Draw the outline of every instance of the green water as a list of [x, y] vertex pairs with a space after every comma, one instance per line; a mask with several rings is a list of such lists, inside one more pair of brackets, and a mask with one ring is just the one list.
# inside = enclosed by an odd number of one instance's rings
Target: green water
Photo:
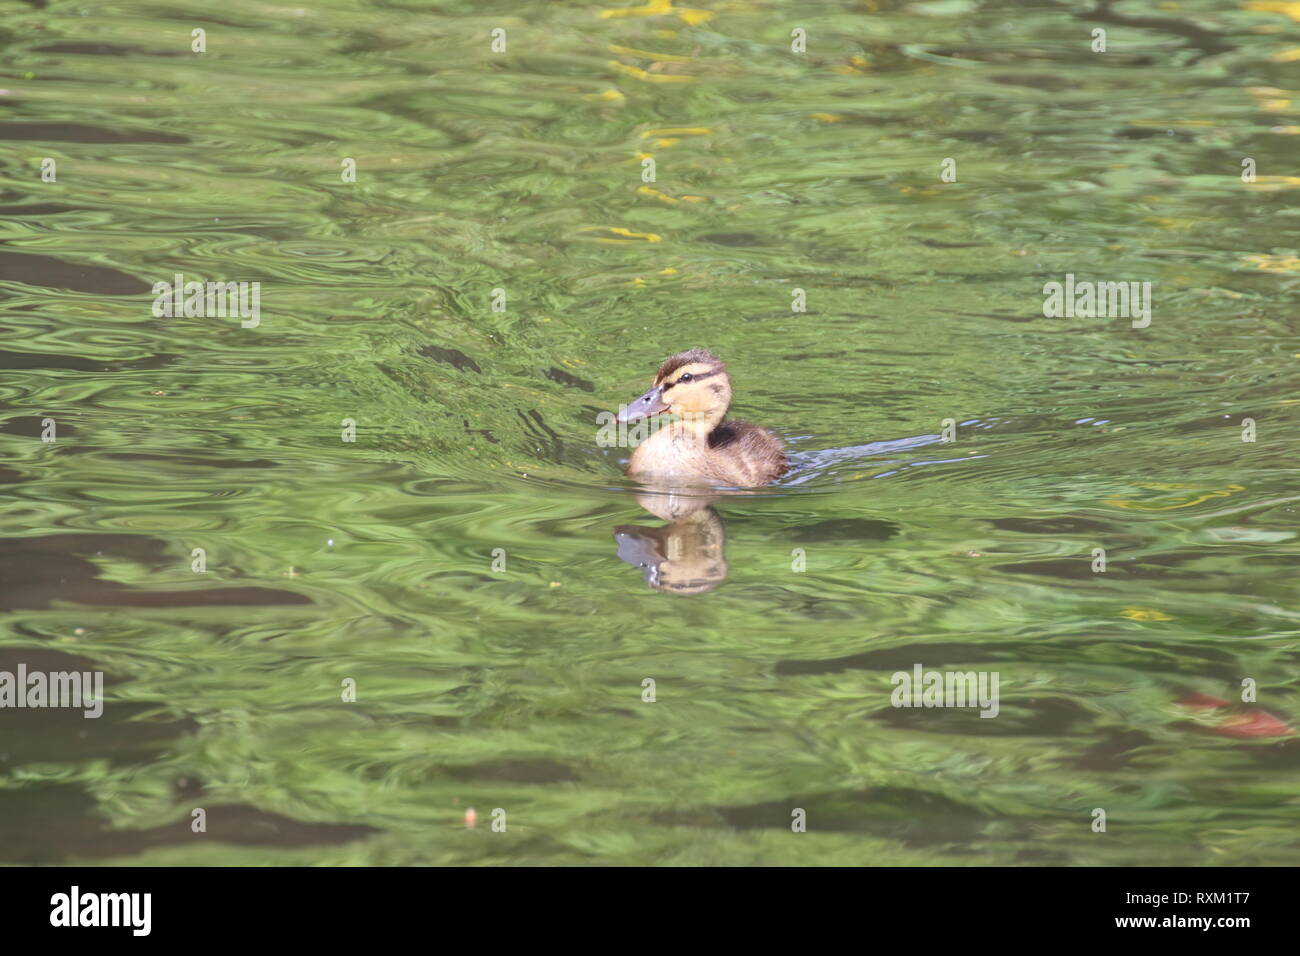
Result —
[[[0, 710], [0, 861], [223, 864], [1292, 864], [1300, 860], [1300, 683], [1296, 463], [1300, 335], [1300, 4], [1278, 3], [725, 2], [618, 9], [601, 3], [82, 2], [6, 2], [0, 36], [0, 417], [0, 667], [103, 670], [107, 701], [98, 721], [66, 710]], [[708, 346], [730, 364], [739, 415], [778, 431], [792, 449], [794, 472], [764, 494], [727, 495], [668, 530], [623, 533], [684, 552], [694, 594], [651, 587], [673, 572], [621, 561], [615, 528], [663, 528], [621, 473], [629, 450], [597, 443], [598, 415], [640, 394], [666, 354]], [[891, 707], [891, 674], [914, 666], [1000, 675], [1000, 713]], [[260, 281], [260, 325], [225, 317], [154, 317], [151, 287], [180, 273], [196, 281]], [[1153, 319], [1043, 317], [1044, 282], [1083, 279], [1152, 283]], [[1217, 709], [1187, 706], [1189, 693], [1224, 699]]]

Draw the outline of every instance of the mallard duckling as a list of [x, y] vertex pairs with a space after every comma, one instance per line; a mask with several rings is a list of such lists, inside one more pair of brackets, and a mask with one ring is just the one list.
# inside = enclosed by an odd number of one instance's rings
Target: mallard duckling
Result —
[[745, 421], [723, 421], [732, 399], [732, 384], [724, 363], [707, 350], [694, 349], [671, 356], [661, 364], [652, 387], [618, 414], [618, 422], [629, 422], [668, 412], [680, 419], [655, 433], [635, 449], [627, 469], [628, 475], [643, 479], [699, 479], [715, 484], [748, 487], [768, 484], [786, 472], [788, 464], [781, 440], [765, 429]]

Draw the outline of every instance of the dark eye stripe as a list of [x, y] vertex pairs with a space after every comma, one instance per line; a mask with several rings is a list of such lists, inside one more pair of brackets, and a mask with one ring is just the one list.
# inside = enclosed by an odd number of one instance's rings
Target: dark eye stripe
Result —
[[[720, 369], [702, 373], [683, 373], [692, 375], [691, 381], [698, 382], [702, 380], [719, 374]], [[667, 391], [680, 382], [680, 376], [679, 379], [667, 385], [663, 385], [663, 392]]]

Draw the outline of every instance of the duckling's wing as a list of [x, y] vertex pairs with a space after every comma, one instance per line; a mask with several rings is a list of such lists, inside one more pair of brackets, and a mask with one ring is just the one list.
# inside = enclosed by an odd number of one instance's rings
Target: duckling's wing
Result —
[[735, 471], [743, 471], [749, 479], [736, 484], [760, 485], [769, 483], [784, 474], [789, 467], [783, 444], [777, 436], [766, 429], [746, 421], [739, 420], [722, 423], [710, 433], [708, 441], [711, 451], [720, 459], [736, 466]]

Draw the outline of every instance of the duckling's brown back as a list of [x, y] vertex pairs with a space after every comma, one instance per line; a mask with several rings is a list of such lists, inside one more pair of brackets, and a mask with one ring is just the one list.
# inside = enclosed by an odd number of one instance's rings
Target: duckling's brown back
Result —
[[710, 464], [715, 476], [729, 484], [740, 486], [755, 486], [767, 484], [777, 479], [788, 470], [788, 462], [782, 442], [770, 431], [746, 421], [726, 421], [715, 428], [708, 438]]

